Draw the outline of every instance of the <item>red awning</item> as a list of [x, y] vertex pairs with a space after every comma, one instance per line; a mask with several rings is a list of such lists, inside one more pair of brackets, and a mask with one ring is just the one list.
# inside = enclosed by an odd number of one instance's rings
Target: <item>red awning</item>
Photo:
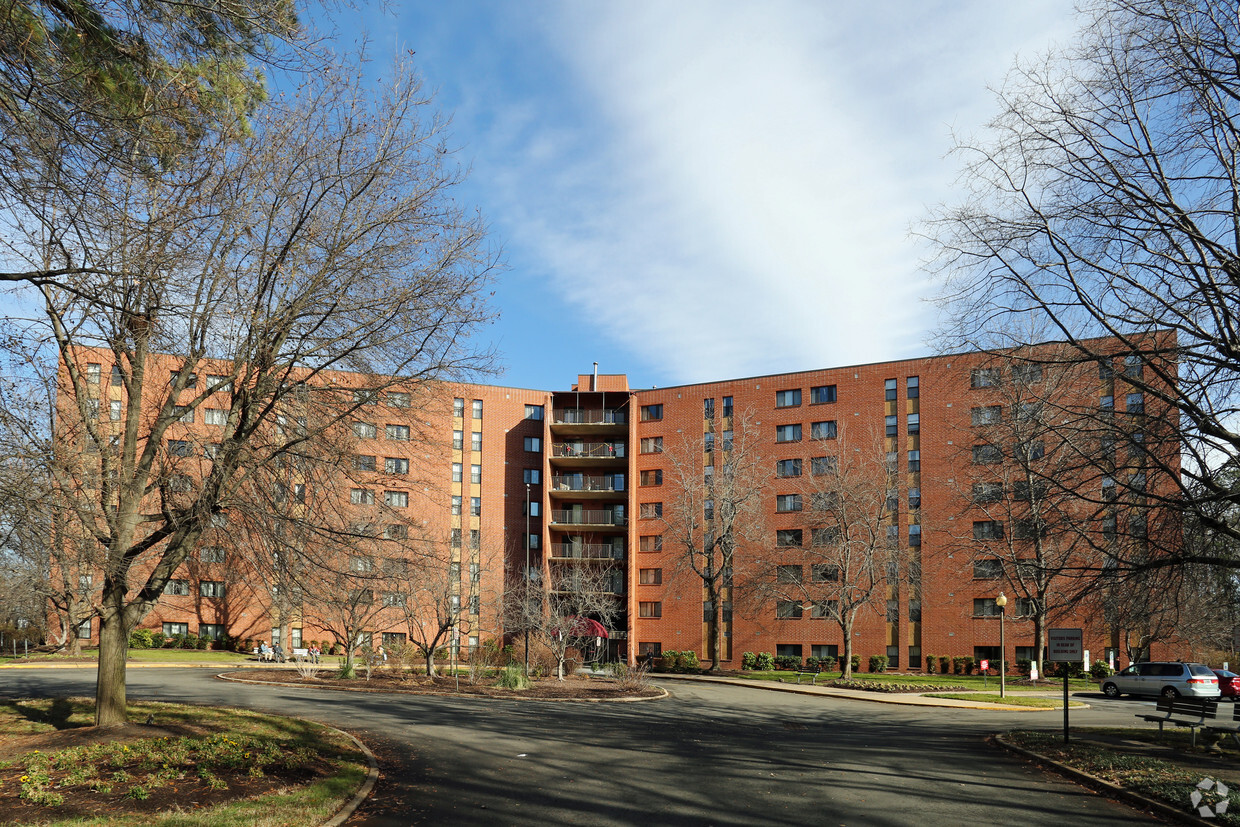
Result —
[[586, 637], [609, 638], [608, 630], [599, 622], [592, 619], [580, 617], [570, 618], [570, 620], [574, 621], [570, 628], [569, 635], [576, 637]]

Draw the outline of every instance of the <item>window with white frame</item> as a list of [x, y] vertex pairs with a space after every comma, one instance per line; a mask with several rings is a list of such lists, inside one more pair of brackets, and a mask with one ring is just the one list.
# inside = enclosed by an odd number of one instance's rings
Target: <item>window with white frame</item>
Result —
[[396, 508], [404, 508], [408, 507], [409, 501], [409, 494], [405, 491], [400, 491], [388, 490], [384, 492], [384, 504], [389, 507]]

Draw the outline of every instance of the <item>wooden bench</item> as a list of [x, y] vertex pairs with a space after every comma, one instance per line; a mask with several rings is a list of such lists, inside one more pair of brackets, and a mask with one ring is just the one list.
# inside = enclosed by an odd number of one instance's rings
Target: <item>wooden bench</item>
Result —
[[1159, 697], [1155, 714], [1139, 714], [1134, 716], [1146, 721], [1157, 723], [1160, 733], [1166, 723], [1190, 729], [1192, 733], [1192, 745], [1196, 743], [1197, 730], [1206, 726], [1208, 721], [1216, 720], [1218, 702], [1216, 698]]
[[797, 668], [797, 683], [799, 684], [802, 676], [811, 675], [811, 684], [814, 684], [818, 675], [821, 674], [821, 666], [817, 664], [811, 665], [802, 665]]
[[309, 648], [293, 648], [292, 653], [294, 657], [309, 657]]
[[1226, 713], [1216, 714], [1214, 722], [1204, 725], [1204, 730], [1222, 733], [1231, 736], [1238, 746], [1240, 746], [1240, 704], [1232, 704], [1233, 711], [1229, 721]]

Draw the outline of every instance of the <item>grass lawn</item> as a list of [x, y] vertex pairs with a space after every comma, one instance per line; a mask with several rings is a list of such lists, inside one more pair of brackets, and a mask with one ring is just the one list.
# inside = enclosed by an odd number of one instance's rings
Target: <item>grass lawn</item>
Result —
[[[927, 693], [925, 697], [1007, 704], [1013, 706], [1062, 709], [1062, 699], [1036, 696], [1020, 695], [1014, 695], [1009, 692], [1005, 697], [1001, 697], [998, 693], [976, 692], [966, 693]], [[1088, 704], [1069, 699], [1069, 707], [1084, 707]]]
[[[854, 671], [853, 680], [877, 683], [890, 683], [910, 685], [945, 686], [961, 687], [977, 691], [998, 691], [998, 676], [925, 674], [921, 673], [871, 673]], [[1006, 686], [1007, 693], [1044, 692], [1062, 688], [1062, 679], [1052, 678], [1039, 681], [1037, 685], [1019, 684], [1014, 676], [1008, 676]], [[747, 679], [797, 682], [798, 673], [790, 671], [772, 671], [768, 672], [745, 672], [740, 675]], [[1088, 691], [1097, 689], [1097, 682], [1087, 679], [1069, 679], [1069, 691]], [[818, 683], [840, 678], [838, 671], [823, 672], [817, 679]], [[803, 678], [802, 682], [808, 683], [808, 679]]]
[[0, 820], [78, 827], [252, 825], [267, 827], [323, 823], [353, 795], [366, 777], [369, 763], [350, 740], [315, 723], [235, 709], [141, 702], [130, 703], [130, 720], [151, 722], [102, 731], [92, 728], [93, 699], [41, 699], [0, 702]]

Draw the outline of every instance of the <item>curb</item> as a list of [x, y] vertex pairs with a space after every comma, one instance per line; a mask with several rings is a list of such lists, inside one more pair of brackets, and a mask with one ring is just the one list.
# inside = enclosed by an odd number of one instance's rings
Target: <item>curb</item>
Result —
[[329, 726], [320, 722], [315, 722], [344, 735], [351, 739], [367, 758], [369, 769], [366, 779], [352, 798], [331, 818], [323, 823], [322, 827], [338, 827], [346, 821], [360, 806], [369, 796], [377, 782], [379, 772], [376, 758], [371, 750], [362, 742], [350, 733]]
[[[1017, 712], [1061, 712], [1063, 707], [1043, 707], [1011, 706], [988, 702], [978, 702], [958, 701], [926, 703], [903, 698], [878, 694], [865, 694], [858, 690], [834, 690], [824, 687], [815, 692], [811, 687], [782, 684], [773, 682], [743, 682], [737, 679], [721, 677], [660, 674], [652, 680], [669, 679], [737, 686], [745, 688], [820, 697], [834, 698], [892, 705], [915, 706], [942, 709], [970, 709], [988, 711]], [[1090, 708], [1087, 703], [1071, 709], [1081, 709]], [[941, 699], [927, 699], [934, 702]]]
[[1045, 766], [1082, 785], [1111, 796], [1139, 809], [1151, 810], [1162, 816], [1180, 823], [1202, 827], [1209, 827], [1217, 823], [1200, 818], [1190, 812], [1175, 808], [1164, 802], [1149, 798], [1086, 772], [1061, 763], [1044, 755], [1023, 748], [1009, 742], [1001, 734], [991, 736], [994, 741], [1006, 749]]
[[328, 691], [351, 692], [367, 694], [404, 694], [417, 696], [446, 697], [469, 700], [488, 701], [515, 701], [562, 703], [626, 703], [663, 700], [670, 696], [668, 691], [661, 687], [655, 687], [663, 694], [646, 697], [609, 698], [523, 698], [517, 694], [510, 698], [497, 698], [489, 696], [432, 691], [404, 692], [398, 689], [355, 687], [324, 685], [312, 685], [274, 681], [263, 681], [234, 677], [227, 673], [218, 673], [214, 677], [220, 680], [252, 685], [299, 689], [311, 691]]

